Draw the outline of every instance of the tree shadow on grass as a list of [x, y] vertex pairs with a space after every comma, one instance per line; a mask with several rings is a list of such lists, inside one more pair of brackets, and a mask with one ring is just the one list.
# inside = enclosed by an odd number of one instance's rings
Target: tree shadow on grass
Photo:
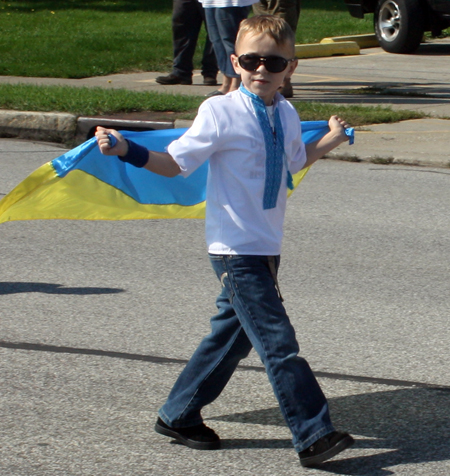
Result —
[[18, 11], [22, 13], [33, 13], [45, 10], [52, 11], [75, 10], [86, 10], [112, 12], [162, 12], [166, 11], [171, 12], [173, 7], [172, 0], [155, 0], [151, 1], [147, 0], [107, 1], [77, 0], [72, 1], [40, 0], [32, 0], [34, 1], [12, 2], [11, 10]]
[[[31, 0], [19, 2], [17, 1], [12, 2], [12, 8], [24, 13], [29, 12], [34, 8], [34, 11], [45, 10], [53, 11], [82, 9], [87, 10], [119, 12], [133, 12], [137, 11], [148, 12], [155, 12], [172, 11], [173, 5], [172, 0], [118, 0], [114, 1], [92, 0], [74, 0], [69, 2], [58, 0]], [[344, 2], [336, 2], [332, 0], [302, 0], [302, 5], [301, 7], [303, 14], [307, 14], [308, 9], [342, 12], [348, 12], [347, 8]]]

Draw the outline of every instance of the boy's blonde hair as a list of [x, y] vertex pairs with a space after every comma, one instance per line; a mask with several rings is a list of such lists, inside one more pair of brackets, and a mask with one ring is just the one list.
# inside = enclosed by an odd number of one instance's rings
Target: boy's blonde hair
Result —
[[237, 51], [240, 41], [248, 34], [256, 35], [261, 34], [266, 34], [272, 38], [278, 46], [283, 45], [292, 45], [293, 55], [295, 52], [295, 34], [287, 22], [282, 18], [271, 15], [257, 15], [246, 19], [241, 22], [237, 36], [235, 46]]

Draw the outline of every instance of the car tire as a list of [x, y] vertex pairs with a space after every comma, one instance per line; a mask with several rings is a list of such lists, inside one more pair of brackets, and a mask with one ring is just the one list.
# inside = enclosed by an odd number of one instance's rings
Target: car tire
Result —
[[376, 35], [381, 47], [387, 52], [404, 54], [411, 53], [417, 50], [422, 40], [425, 28], [424, 21], [424, 12], [419, 0], [379, 0], [374, 13], [374, 23]]

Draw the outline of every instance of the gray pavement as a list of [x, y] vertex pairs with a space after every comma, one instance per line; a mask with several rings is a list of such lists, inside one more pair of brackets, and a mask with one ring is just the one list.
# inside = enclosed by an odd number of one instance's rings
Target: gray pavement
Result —
[[[220, 398], [204, 411], [204, 416], [223, 438], [224, 451], [194, 452], [152, 432], [155, 415], [180, 370], [207, 330], [217, 288], [204, 251], [203, 225], [201, 221], [102, 222], [38, 221], [6, 223], [0, 226], [1, 273], [0, 286], [0, 476], [182, 476], [191, 474], [222, 476], [265, 476], [303, 474], [446, 476], [450, 473], [448, 348], [450, 340], [448, 325], [449, 224], [448, 220], [450, 141], [450, 89], [448, 83], [449, 39], [422, 45], [417, 55], [392, 56], [377, 48], [364, 49], [359, 56], [302, 59], [294, 77], [295, 101], [312, 100], [349, 104], [381, 105], [427, 111], [431, 119], [365, 127], [357, 132], [355, 145], [337, 148], [334, 157], [363, 163], [324, 160], [316, 164], [289, 202], [280, 282], [289, 312], [298, 333], [303, 355], [308, 358], [330, 402], [335, 426], [350, 431], [357, 439], [355, 447], [318, 469], [306, 470], [300, 467], [261, 364], [254, 352], [245, 360]], [[49, 143], [1, 139], [0, 198], [39, 165], [63, 153], [65, 148]], [[77, 135], [77, 117], [0, 111], [0, 130], [39, 140], [71, 140]], [[75, 80], [0, 77], [0, 82], [22, 82], [181, 92], [201, 95], [213, 89], [200, 84], [198, 72], [193, 86], [162, 87], [154, 82], [157, 72]], [[178, 126], [168, 119], [135, 115], [132, 120], [158, 127]], [[348, 94], [363, 87], [370, 87], [370, 94]]]
[[[220, 286], [213, 275], [205, 250], [202, 220], [94, 222], [60, 220], [12, 222], [0, 225], [1, 280], [0, 285], [0, 476], [290, 476], [295, 475], [448, 476], [450, 469], [450, 437], [448, 353], [450, 334], [448, 323], [448, 279], [450, 268], [449, 169], [322, 160], [314, 166], [288, 202], [280, 282], [288, 312], [297, 331], [302, 355], [308, 359], [330, 402], [332, 417], [337, 427], [351, 432], [357, 440], [354, 447], [318, 469], [301, 468], [259, 359], [253, 351], [233, 377], [223, 394], [203, 412], [208, 424], [219, 432], [225, 445], [222, 451], [196, 452], [172, 443], [152, 430], [156, 414], [182, 367], [209, 328], [208, 318], [214, 311], [214, 300]], [[29, 173], [65, 150], [53, 144], [1, 139], [0, 194], [6, 193]]]
[[[395, 124], [366, 126], [357, 132], [355, 147], [349, 148], [342, 146], [329, 155], [335, 158], [415, 165], [448, 167], [450, 162], [449, 144], [450, 140], [450, 88], [448, 80], [448, 68], [450, 53], [450, 39], [446, 38], [423, 44], [415, 55], [398, 55], [388, 54], [378, 47], [361, 49], [361, 54], [357, 55], [301, 59], [293, 78], [294, 88], [294, 101], [314, 101], [350, 105], [390, 106], [394, 109], [405, 109], [422, 111], [430, 115], [430, 119], [407, 121]], [[11, 111], [0, 111], [0, 134], [49, 141], [82, 142], [95, 123], [112, 123], [108, 118], [79, 118], [65, 114], [48, 114]], [[156, 83], [155, 78], [162, 73], [153, 72], [125, 74], [79, 79], [28, 78], [0, 76], [0, 83], [21, 83], [51, 85], [69, 85], [79, 87], [125, 88], [137, 91], [159, 91], [198, 95], [203, 95], [215, 89], [201, 84], [201, 74], [196, 71], [193, 86], [162, 86]], [[143, 114], [113, 117], [118, 128], [125, 123], [136, 128], [152, 128], [185, 127], [187, 122], [172, 121], [168, 115]]]

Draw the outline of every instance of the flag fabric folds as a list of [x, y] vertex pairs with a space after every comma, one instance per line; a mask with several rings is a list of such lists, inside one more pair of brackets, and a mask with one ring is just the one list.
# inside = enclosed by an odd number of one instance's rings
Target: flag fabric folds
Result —
[[[204, 218], [205, 210], [206, 179], [208, 171], [208, 163], [204, 164], [186, 179], [181, 176], [167, 178], [122, 162], [116, 157], [102, 155], [96, 143], [96, 139], [92, 138], [69, 152], [41, 166], [16, 187], [0, 201], [0, 223], [17, 220], [53, 219], [117, 220], [179, 218]], [[187, 129], [168, 129], [164, 130], [140, 132], [121, 131], [122, 135], [151, 150], [164, 151], [169, 143], [181, 136]], [[328, 132], [328, 123], [324, 121], [302, 121], [302, 136], [305, 143], [316, 141]], [[294, 176], [294, 186], [298, 185], [308, 170], [304, 169]]]

